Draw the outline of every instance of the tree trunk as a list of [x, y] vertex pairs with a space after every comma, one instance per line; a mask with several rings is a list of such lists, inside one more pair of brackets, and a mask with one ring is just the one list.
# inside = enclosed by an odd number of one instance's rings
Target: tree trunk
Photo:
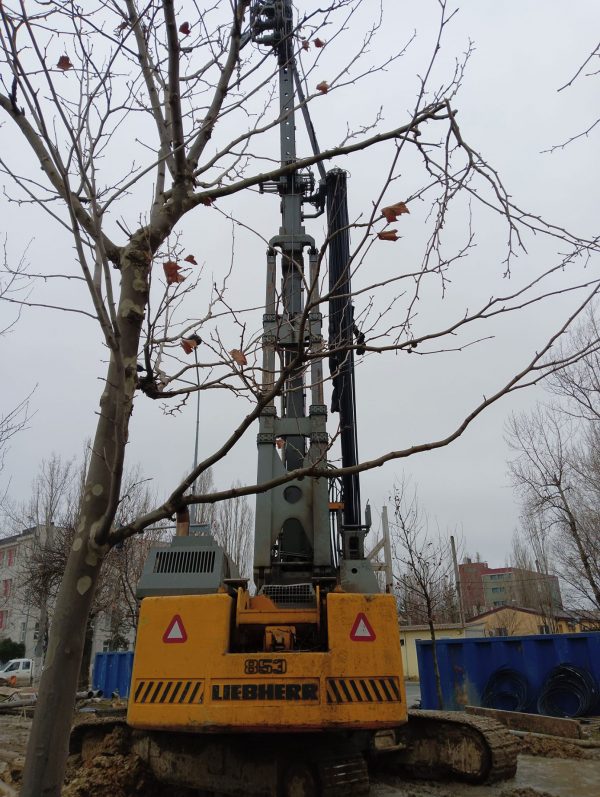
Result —
[[116, 329], [112, 335], [113, 344], [107, 376], [100, 402], [97, 426], [79, 515], [80, 519], [61, 584], [51, 627], [46, 661], [39, 688], [37, 704], [27, 750], [21, 797], [60, 797], [68, 753], [69, 737], [89, 615], [103, 560], [109, 549], [106, 541], [114, 520], [120, 495], [123, 463], [137, 375], [136, 365], [141, 328], [148, 297], [148, 275], [151, 259], [149, 230], [141, 229], [132, 237], [121, 258], [121, 286]]
[[444, 701], [441, 682], [441, 677], [439, 667], [437, 646], [434, 622], [430, 615], [428, 622], [432, 644], [432, 654], [434, 674], [438, 704], [438, 709], [443, 710], [444, 706]]
[[79, 690], [83, 690], [88, 689], [90, 682], [90, 670], [94, 632], [94, 621], [95, 617], [89, 617], [86, 627], [82, 657], [78, 681]]
[[37, 704], [27, 750], [26, 763], [20, 797], [59, 797], [62, 788], [77, 685], [84, 643], [86, 624], [101, 566], [101, 559], [84, 538], [78, 551], [72, 550], [58, 596], [51, 629], [49, 643], [39, 688]]
[[38, 626], [37, 637], [34, 652], [34, 673], [42, 673], [45, 653], [45, 644], [48, 627], [48, 619], [47, 602], [48, 604], [47, 592], [42, 596]]

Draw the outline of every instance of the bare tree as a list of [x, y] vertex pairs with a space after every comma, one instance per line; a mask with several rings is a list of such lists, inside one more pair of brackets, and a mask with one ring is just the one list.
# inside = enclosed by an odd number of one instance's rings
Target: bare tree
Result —
[[555, 569], [570, 589], [571, 595], [585, 606], [594, 605], [600, 609], [600, 459], [598, 454], [600, 437], [600, 355], [596, 344], [598, 329], [596, 306], [592, 305], [561, 345], [563, 356], [585, 347], [585, 355], [564, 369], [553, 374], [547, 385], [552, 400], [532, 413], [512, 419], [509, 429], [510, 440], [518, 454], [510, 466], [515, 483], [522, 493], [524, 503], [525, 531], [537, 561], [547, 568], [549, 557], [553, 557]]
[[398, 568], [394, 575], [400, 587], [400, 609], [413, 622], [422, 622], [428, 625], [432, 646], [432, 655], [438, 705], [443, 708], [444, 704], [437, 650], [436, 623], [447, 620], [449, 616], [456, 622], [458, 614], [456, 590], [452, 581], [453, 565], [450, 541], [439, 534], [430, 533], [428, 516], [419, 505], [416, 489], [408, 496], [406, 481], [399, 487], [395, 488], [393, 495], [395, 522], [391, 527], [393, 554]]
[[[65, 461], [55, 453], [42, 461], [32, 485], [30, 497], [24, 505], [4, 505], [5, 513], [16, 532], [33, 526], [33, 536], [28, 544], [27, 555], [20, 559], [17, 586], [21, 600], [39, 612], [38, 634], [34, 655], [40, 672], [46, 652], [49, 625], [70, 550], [76, 535], [76, 529], [80, 521], [81, 499], [89, 461], [89, 440], [83, 448], [83, 455], [79, 461], [72, 459]], [[86, 686], [90, 667], [94, 625], [100, 615], [109, 614], [117, 632], [127, 636], [135, 626], [138, 611], [135, 602], [135, 589], [148, 548], [152, 540], [157, 538], [157, 530], [151, 530], [145, 540], [135, 539], [127, 549], [114, 549], [107, 555], [87, 623], [84, 649], [79, 679], [80, 685]], [[123, 480], [123, 494], [115, 519], [116, 523], [123, 523], [152, 507], [155, 500], [141, 475], [139, 466], [127, 471]]]
[[512, 636], [517, 634], [520, 629], [520, 618], [518, 610], [509, 606], [505, 606], [498, 612], [493, 617], [489, 623], [487, 632], [489, 636]]
[[[22, 797], [53, 797], [61, 791], [76, 681], [102, 565], [113, 547], [191, 505], [250, 495], [303, 475], [333, 479], [346, 472], [325, 462], [331, 446], [324, 445], [321, 458], [269, 482], [205, 493], [192, 489], [201, 474], [230, 452], [267, 406], [272, 408], [289, 376], [309, 369], [318, 383], [325, 354], [343, 360], [345, 351], [418, 356], [465, 350], [488, 337], [479, 328], [554, 299], [556, 273], [571, 273], [566, 291], [577, 292], [577, 301], [544, 342], [515, 363], [514, 372], [474, 404], [440, 437], [408, 446], [387, 437], [377, 445], [373, 457], [352, 468], [357, 472], [451, 444], [491, 405], [512, 392], [534, 384], [580, 356], [552, 356], [556, 344], [598, 290], [598, 279], [579, 268], [597, 248], [596, 240], [578, 237], [515, 205], [497, 173], [468, 141], [457, 121], [456, 100], [470, 48], [445, 82], [430, 85], [444, 33], [454, 14], [440, 0], [438, 34], [409, 112], [384, 130], [381, 116], [357, 122], [339, 142], [309, 156], [273, 162], [269, 134], [299, 110], [392, 75], [407, 45], [378, 57], [375, 42], [383, 23], [380, 17], [358, 35], [351, 30], [361, 0], [332, 0], [304, 15], [288, 36], [291, 61], [302, 60], [302, 91], [294, 108], [282, 112], [271, 103], [278, 76], [274, 60], [249, 44], [246, 17], [249, 0], [218, 4], [202, 12], [190, 4], [192, 21], [178, 18], [173, 0], [100, 2], [91, 9], [56, 0], [22, 3], [9, 1], [0, 6], [0, 110], [10, 125], [11, 144], [1, 147], [0, 168], [9, 184], [9, 198], [48, 216], [56, 233], [67, 236], [76, 258], [61, 269], [27, 274], [50, 285], [73, 279], [86, 293], [79, 303], [64, 305], [52, 295], [22, 298], [22, 305], [57, 310], [95, 323], [96, 336], [106, 347], [108, 362], [78, 520], [57, 599], [22, 788]], [[194, 212], [197, 228], [225, 215], [236, 233], [248, 227], [235, 211], [235, 194], [277, 185], [283, 180], [308, 180], [311, 165], [378, 146], [388, 162], [354, 226], [356, 239], [348, 267], [361, 273], [376, 246], [392, 246], [409, 210], [427, 204], [427, 234], [422, 256], [381, 281], [367, 274], [355, 296], [364, 299], [361, 342], [339, 346], [305, 340], [311, 313], [319, 313], [331, 295], [321, 292], [328, 241], [317, 251], [312, 274], [303, 274], [306, 302], [297, 319], [300, 343], [275, 374], [258, 364], [262, 333], [247, 324], [251, 307], [233, 307], [228, 300], [228, 269], [205, 291], [204, 312], [187, 313], [185, 299], [201, 278], [183, 238], [183, 219]], [[207, 389], [229, 390], [246, 400], [246, 414], [235, 422], [220, 446], [187, 474], [155, 508], [120, 526], [115, 521], [122, 499], [125, 455], [135, 395], [182, 405], [192, 393]], [[463, 197], [504, 220], [508, 244], [499, 259], [507, 276], [517, 253], [526, 254], [526, 238], [543, 235], [557, 244], [557, 258], [500, 296], [492, 296], [473, 308], [462, 306], [450, 321], [419, 329], [415, 308], [431, 284], [445, 297], [453, 267], [475, 247], [474, 234], [466, 218], [464, 245], [447, 250], [443, 236], [453, 208], [465, 219]], [[407, 158], [420, 174], [404, 197], [392, 196]], [[310, 41], [324, 30], [335, 31], [324, 48], [310, 47]], [[232, 349], [219, 324], [225, 317], [238, 338]], [[274, 296], [275, 318], [285, 317], [281, 295]], [[123, 152], [136, 154], [124, 167]]]
[[[48, 637], [50, 604], [54, 600], [64, 564], [64, 557], [59, 558], [58, 567], [52, 552], [64, 547], [63, 532], [56, 530], [55, 523], [63, 524], [69, 506], [81, 497], [74, 489], [77, 474], [74, 460], [65, 461], [54, 453], [47, 459], [42, 460], [31, 486], [30, 496], [25, 504], [15, 505], [5, 500], [3, 504], [4, 513], [16, 533], [33, 527], [33, 535], [30, 543], [27, 557], [20, 562], [18, 583], [18, 589], [24, 601], [39, 611], [39, 622], [34, 657], [36, 671], [41, 673]], [[35, 570], [36, 575], [30, 579]]]
[[[202, 525], [203, 524], [213, 525], [215, 513], [215, 504], [197, 504], [192, 507], [193, 510], [191, 519], [193, 523]], [[213, 470], [209, 467], [208, 469], [200, 473], [193, 486], [193, 491], [199, 494], [208, 495], [215, 491], [215, 486]]]
[[[231, 557], [238, 567], [242, 577], [250, 578], [252, 574], [253, 530], [254, 514], [246, 496], [238, 496], [217, 504], [213, 522], [213, 531], [215, 538]], [[242, 486], [238, 483], [232, 486]]]
[[600, 607], [600, 572], [598, 568], [598, 514], [594, 505], [597, 500], [595, 487], [585, 473], [586, 452], [577, 433], [576, 423], [557, 408], [540, 408], [530, 414], [512, 418], [509, 429], [510, 441], [517, 454], [510, 466], [514, 482], [524, 496], [529, 512], [535, 516], [544, 534], [552, 536], [555, 560], [561, 575], [579, 595]]
[[513, 534], [510, 558], [510, 563], [512, 570], [512, 580], [511, 584], [514, 602], [517, 606], [535, 609], [544, 623], [554, 633], [558, 631], [556, 619], [556, 610], [562, 608], [559, 599], [558, 579], [555, 574], [549, 571], [550, 554], [548, 542], [540, 532], [538, 517], [523, 517], [527, 524], [521, 529]]

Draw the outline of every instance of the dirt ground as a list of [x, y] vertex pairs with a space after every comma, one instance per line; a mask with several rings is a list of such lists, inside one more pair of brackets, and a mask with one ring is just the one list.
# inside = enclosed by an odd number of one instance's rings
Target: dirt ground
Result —
[[[597, 797], [600, 793], [600, 749], [581, 748], [566, 740], [528, 736], [521, 739], [519, 765], [516, 778], [512, 781], [494, 785], [472, 786], [464, 784], [406, 780], [395, 776], [383, 776], [377, 773], [372, 774], [371, 797]], [[102, 749], [86, 765], [79, 759], [71, 759], [62, 797], [168, 797], [173, 794], [172, 787], [161, 786], [145, 770], [141, 761], [128, 752], [118, 728], [108, 738]], [[31, 719], [12, 715], [1, 715], [0, 720], [0, 797], [18, 797], [20, 780]], [[178, 797], [194, 797], [197, 793], [178, 791]]]

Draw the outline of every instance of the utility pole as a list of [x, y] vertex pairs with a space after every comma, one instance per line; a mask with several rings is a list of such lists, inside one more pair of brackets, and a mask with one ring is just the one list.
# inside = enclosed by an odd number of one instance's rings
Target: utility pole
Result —
[[454, 536], [450, 536], [450, 540], [452, 553], [453, 562], [455, 578], [455, 584], [458, 601], [460, 623], [464, 628], [465, 622], [460, 577], [457, 559], [456, 549]]
[[382, 520], [383, 542], [385, 569], [385, 579], [386, 583], [385, 588], [386, 593], [393, 593], [393, 578], [392, 563], [391, 548], [389, 532], [389, 524], [388, 519], [387, 506], [382, 507]]

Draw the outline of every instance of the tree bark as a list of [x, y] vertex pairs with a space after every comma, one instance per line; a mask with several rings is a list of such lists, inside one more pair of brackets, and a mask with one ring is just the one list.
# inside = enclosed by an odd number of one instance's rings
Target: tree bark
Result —
[[90, 677], [89, 673], [90, 669], [93, 643], [94, 629], [94, 620], [96, 619], [94, 615], [90, 615], [86, 626], [82, 656], [78, 681], [78, 686], [80, 690], [87, 689], [90, 684]]
[[21, 793], [22, 797], [59, 797], [61, 792], [68, 749], [69, 738], [88, 616], [97, 582], [102, 560], [82, 534], [82, 543], [78, 550], [72, 550], [56, 604], [45, 663], [41, 678], [34, 720], [29, 740]]
[[442, 711], [444, 707], [444, 703], [439, 666], [436, 635], [434, 622], [431, 609], [431, 604], [429, 600], [427, 600], [428, 616], [428, 622], [432, 644], [432, 655], [438, 707]]
[[58, 595], [50, 633], [45, 665], [40, 683], [37, 704], [27, 750], [21, 797], [60, 797], [68, 753], [68, 744], [88, 619], [104, 556], [109, 550], [108, 539], [118, 505], [125, 448], [136, 383], [137, 352], [148, 293], [148, 273], [151, 261], [150, 238], [148, 230], [139, 230], [132, 238], [121, 259], [121, 290], [117, 320], [117, 350], [111, 353], [90, 460], [77, 528]]

